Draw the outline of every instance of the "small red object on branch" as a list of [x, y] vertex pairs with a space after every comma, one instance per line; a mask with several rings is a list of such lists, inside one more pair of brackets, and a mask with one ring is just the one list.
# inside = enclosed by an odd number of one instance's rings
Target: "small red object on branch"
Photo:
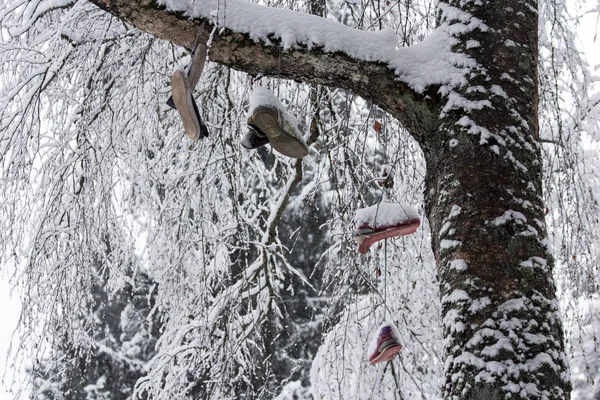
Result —
[[382, 124], [380, 122], [376, 121], [374, 123], [374, 130], [378, 133], [380, 133], [382, 129]]

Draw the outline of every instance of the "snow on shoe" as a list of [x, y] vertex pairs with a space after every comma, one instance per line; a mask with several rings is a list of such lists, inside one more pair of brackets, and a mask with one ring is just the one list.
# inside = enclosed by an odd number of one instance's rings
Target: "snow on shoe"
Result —
[[[250, 107], [248, 111], [248, 125], [255, 130], [258, 135], [266, 137], [273, 149], [282, 154], [292, 158], [304, 158], [308, 153], [308, 148], [302, 135], [297, 127], [297, 123], [294, 117], [287, 113], [287, 112], [281, 103], [273, 93], [267, 89], [260, 87], [256, 87], [253, 91], [250, 97]], [[243, 141], [242, 145], [247, 148]]]
[[396, 354], [397, 354], [401, 351], [402, 347], [399, 342], [400, 336], [397, 328], [392, 322], [386, 321], [379, 328], [376, 335], [373, 338], [368, 349], [369, 361], [371, 365], [392, 360]]
[[417, 211], [412, 207], [404, 205], [389, 203], [380, 203], [380, 204], [357, 210], [354, 221], [355, 223], [355, 242], [359, 244], [359, 253], [364, 254], [369, 250], [370, 246], [378, 241], [389, 238], [411, 234], [415, 232], [420, 225], [420, 220]]

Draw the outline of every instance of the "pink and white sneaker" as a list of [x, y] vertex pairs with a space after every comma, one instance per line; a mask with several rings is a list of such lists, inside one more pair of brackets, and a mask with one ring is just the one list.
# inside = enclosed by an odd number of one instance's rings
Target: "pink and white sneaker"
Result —
[[407, 235], [414, 233], [420, 225], [420, 219], [416, 210], [409, 206], [390, 203], [379, 203], [381, 204], [357, 210], [355, 218], [355, 223], [354, 240], [359, 246], [358, 251], [362, 254], [367, 253], [370, 247], [378, 241], [389, 238]]
[[396, 327], [390, 322], [385, 322], [379, 329], [379, 331], [376, 343], [376, 347], [370, 352], [369, 361], [371, 365], [383, 362], [390, 361], [401, 351], [402, 347], [399, 343], [399, 335]]

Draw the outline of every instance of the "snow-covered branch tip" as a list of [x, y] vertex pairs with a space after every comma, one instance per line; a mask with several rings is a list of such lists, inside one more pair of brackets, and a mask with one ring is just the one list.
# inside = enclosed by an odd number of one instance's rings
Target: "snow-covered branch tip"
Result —
[[259, 5], [241, 0], [229, 0], [226, 4], [213, 0], [194, 2], [175, 0], [150, 1], [146, 0], [88, 0], [94, 4], [140, 30], [189, 49], [196, 40], [211, 40], [209, 55], [211, 61], [254, 75], [265, 75], [302, 82], [313, 83], [350, 90], [367, 100], [371, 101], [400, 120], [415, 135], [420, 137], [429, 120], [434, 125], [436, 120], [428, 106], [436, 96], [438, 86], [462, 79], [462, 71], [448, 62], [440, 62], [440, 55], [445, 51], [439, 47], [440, 40], [427, 40], [420, 44], [409, 48], [397, 48], [398, 40], [394, 32], [390, 30], [375, 32], [360, 31], [314, 15]]

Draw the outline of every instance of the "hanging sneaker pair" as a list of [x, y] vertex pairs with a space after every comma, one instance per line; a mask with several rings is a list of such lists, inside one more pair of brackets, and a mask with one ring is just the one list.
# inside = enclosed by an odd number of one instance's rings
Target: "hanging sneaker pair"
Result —
[[297, 123], [293, 116], [287, 113], [284, 107], [274, 94], [270, 91], [261, 87], [257, 87], [253, 91], [250, 97], [250, 107], [248, 113], [248, 131], [242, 139], [241, 143], [244, 148], [249, 149], [256, 149], [268, 144], [276, 151], [288, 157], [299, 159], [305, 157], [308, 153], [308, 148], [302, 135], [297, 128]]
[[384, 322], [380, 327], [376, 336], [371, 343], [369, 350], [369, 361], [371, 365], [392, 360], [402, 349], [402, 347], [399, 343], [399, 332], [393, 323], [389, 322]]
[[362, 254], [367, 253], [370, 247], [378, 241], [393, 237], [402, 236], [414, 233], [420, 225], [420, 220], [417, 211], [412, 207], [398, 204], [381, 202], [383, 203], [369, 207], [357, 210], [354, 221], [355, 223], [354, 240], [359, 246], [358, 251]]
[[198, 43], [192, 53], [192, 61], [186, 72], [177, 68], [172, 75], [172, 95], [167, 102], [167, 105], [177, 110], [182, 120], [186, 134], [192, 140], [208, 137], [208, 130], [201, 117], [192, 93], [193, 90], [199, 80], [204, 67], [207, 53], [207, 48], [205, 43]]
[[[279, 100], [267, 89], [257, 87], [251, 95], [248, 122], [249, 130], [242, 140], [242, 146], [248, 149], [257, 149], [269, 143], [277, 152], [292, 158], [302, 158], [308, 154], [308, 148], [301, 133], [298, 131], [295, 119], [289, 115]], [[206, 60], [207, 48], [205, 43], [198, 43], [192, 53], [192, 61], [187, 71], [177, 69], [172, 74], [172, 95], [166, 103], [171, 107], [177, 109], [183, 123], [185, 132], [191, 140], [195, 140], [210, 136], [202, 119], [192, 94], [193, 89], [199, 80]]]

